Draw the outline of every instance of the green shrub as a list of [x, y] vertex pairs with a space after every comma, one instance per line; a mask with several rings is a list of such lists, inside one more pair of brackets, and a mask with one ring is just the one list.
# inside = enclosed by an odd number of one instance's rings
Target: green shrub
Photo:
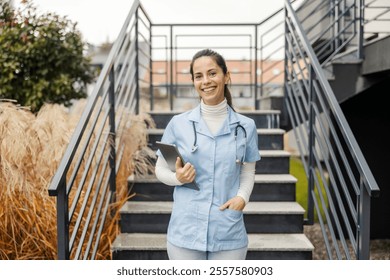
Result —
[[67, 19], [52, 13], [38, 15], [35, 7], [28, 1], [22, 1], [22, 7], [16, 10], [9, 5], [8, 1], [0, 0], [0, 98], [16, 99], [22, 106], [30, 106], [32, 112], [38, 112], [44, 103], [55, 103], [70, 106], [72, 99], [78, 99], [87, 97], [86, 85], [93, 80], [94, 75], [90, 66], [90, 59], [84, 56], [85, 45], [82, 40], [80, 32], [76, 29], [76, 24]]

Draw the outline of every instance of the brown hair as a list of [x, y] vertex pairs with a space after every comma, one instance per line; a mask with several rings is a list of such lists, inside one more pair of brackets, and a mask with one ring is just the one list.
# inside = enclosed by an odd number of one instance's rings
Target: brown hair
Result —
[[[221, 68], [225, 76], [228, 72], [225, 60], [220, 54], [210, 49], [204, 49], [199, 51], [193, 56], [190, 66], [190, 72], [192, 81], [194, 81], [193, 65], [194, 65], [195, 60], [201, 57], [206, 56], [207, 56], [213, 59], [217, 65]], [[227, 84], [225, 84], [224, 89], [224, 95], [226, 99], [229, 106], [234, 110], [233, 108], [232, 101], [232, 97], [229, 89]], [[229, 78], [229, 82], [231, 82], [230, 80]]]

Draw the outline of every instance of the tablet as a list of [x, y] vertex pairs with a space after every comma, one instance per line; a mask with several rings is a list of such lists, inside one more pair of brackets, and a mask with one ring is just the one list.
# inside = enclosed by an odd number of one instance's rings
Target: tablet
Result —
[[[176, 171], [176, 160], [178, 156], [181, 160], [183, 165], [184, 166], [186, 162], [185, 162], [178, 149], [175, 144], [169, 144], [163, 143], [159, 141], [156, 141], [156, 146], [157, 146], [168, 165], [171, 171], [174, 172]], [[199, 188], [196, 182], [192, 182], [192, 183], [183, 184], [184, 187], [190, 187], [188, 188], [199, 190]]]

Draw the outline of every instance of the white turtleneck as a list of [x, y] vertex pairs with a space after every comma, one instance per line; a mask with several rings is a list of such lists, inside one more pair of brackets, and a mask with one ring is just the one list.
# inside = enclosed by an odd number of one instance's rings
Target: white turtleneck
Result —
[[[222, 102], [216, 105], [205, 105], [202, 99], [200, 104], [201, 110], [201, 114], [211, 133], [215, 135], [221, 127], [227, 116], [227, 102], [225, 98]], [[255, 171], [255, 162], [246, 163], [246, 164], [242, 166], [240, 174], [240, 186], [237, 195], [243, 198], [247, 204], [253, 188], [254, 183]], [[156, 177], [162, 182], [167, 185], [174, 186], [183, 184], [176, 178], [176, 173], [171, 171], [168, 166], [166, 162], [162, 157], [158, 157], [157, 160], [155, 169]]]
[[206, 105], [201, 99], [201, 114], [211, 133], [214, 135], [216, 134], [222, 125], [227, 116], [227, 101], [225, 98], [222, 102], [216, 105]]

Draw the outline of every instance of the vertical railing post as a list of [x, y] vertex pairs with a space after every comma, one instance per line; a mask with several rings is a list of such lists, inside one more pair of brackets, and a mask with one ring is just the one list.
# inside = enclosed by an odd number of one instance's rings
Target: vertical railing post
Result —
[[150, 41], [149, 53], [150, 57], [149, 62], [149, 69], [150, 85], [150, 110], [153, 111], [154, 109], [154, 98], [153, 79], [153, 67], [152, 50], [153, 52], [152, 43], [152, 24], [150, 25], [149, 36], [149, 43]]
[[174, 26], [170, 25], [170, 83], [170, 90], [169, 95], [170, 109], [172, 112], [173, 108], [173, 97], [174, 93], [173, 80], [173, 27]]
[[260, 91], [259, 102], [261, 102], [261, 98], [264, 97], [264, 65], [263, 48], [263, 37], [261, 34], [260, 39], [260, 72], [261, 70], [260, 77]]
[[288, 63], [287, 59], [288, 59], [287, 53], [289, 50], [289, 46], [287, 41], [287, 37], [289, 33], [289, 30], [287, 22], [288, 18], [288, 12], [286, 6], [286, 4], [284, 4], [284, 66], [283, 89], [284, 103], [287, 108], [288, 98], [287, 89], [288, 80], [287, 80], [289, 75]]
[[[340, 26], [340, 30], [343, 30], [346, 26], [348, 24], [347, 19], [346, 10], [349, 8], [347, 4], [347, 1], [344, 1], [341, 3], [342, 7], [341, 9], [343, 13], [343, 16], [341, 20]], [[346, 33], [344, 30], [341, 35], [341, 40], [343, 43], [346, 39]], [[350, 11], [349, 14], [351, 13]]]
[[332, 3], [333, 8], [332, 6], [334, 12], [332, 14], [334, 17], [334, 21], [333, 19], [334, 24], [333, 33], [334, 31], [333, 38], [335, 38], [334, 45], [334, 50], [331, 51], [333, 52], [339, 48], [341, 38], [339, 33], [342, 28], [341, 26], [340, 28], [340, 18], [339, 20], [340, 12], [340, 2], [333, 0]]
[[358, 44], [357, 55], [358, 59], [363, 59], [364, 57], [363, 50], [364, 30], [364, 21], [365, 1], [363, 0], [356, 0], [358, 3], [358, 10], [359, 14], [358, 21]]
[[362, 260], [370, 260], [370, 214], [371, 202], [370, 197], [363, 182], [363, 179], [361, 179], [360, 186], [360, 196], [358, 196], [359, 201], [358, 202], [358, 217], [357, 238], [357, 259]]
[[314, 223], [314, 200], [312, 196], [314, 189], [314, 178], [315, 174], [314, 161], [315, 137], [314, 133], [315, 121], [315, 114], [314, 109], [316, 100], [315, 95], [313, 84], [313, 80], [315, 75], [312, 65], [310, 65], [309, 74], [309, 121], [308, 125], [309, 129], [308, 142], [309, 147], [308, 148], [309, 153], [308, 158], [308, 168], [309, 172], [308, 185], [308, 203], [307, 218], [307, 222], [310, 226]]
[[109, 180], [110, 186], [110, 190], [112, 194], [112, 202], [116, 202], [116, 142], [115, 119], [115, 69], [114, 64], [110, 70], [109, 77], [110, 84], [109, 89], [109, 110], [110, 110], [109, 114], [110, 136], [110, 163], [109, 161], [110, 167], [110, 176]]
[[257, 110], [259, 109], [259, 105], [258, 90], [258, 79], [257, 75], [258, 63], [258, 57], [257, 53], [258, 49], [258, 25], [255, 25], [255, 51], [254, 56], [255, 64], [254, 69], [254, 79], [255, 87], [254, 100], [255, 110]]
[[69, 260], [70, 256], [69, 247], [69, 213], [67, 193], [66, 186], [66, 181], [64, 178], [60, 183], [58, 187], [57, 202], [57, 242], [58, 250], [57, 254], [59, 260]]
[[135, 49], [136, 53], [135, 62], [135, 70], [136, 92], [136, 114], [139, 114], [140, 92], [139, 81], [139, 40], [138, 36], [139, 30], [139, 26], [138, 22], [139, 16], [139, 10], [137, 9], [135, 13]]

